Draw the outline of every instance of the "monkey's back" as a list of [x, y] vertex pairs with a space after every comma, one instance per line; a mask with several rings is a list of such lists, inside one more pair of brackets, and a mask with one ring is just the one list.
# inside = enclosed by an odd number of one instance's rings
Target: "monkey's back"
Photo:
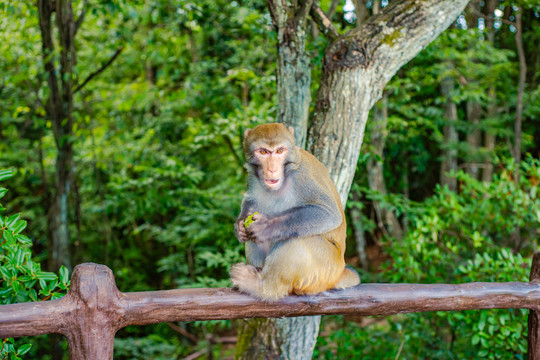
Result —
[[327, 233], [322, 235], [329, 238], [327, 240], [336, 241], [340, 248], [340, 252], [344, 255], [346, 238], [346, 219], [339, 194], [327, 168], [313, 155], [307, 151], [299, 148], [299, 150], [301, 161], [300, 167], [304, 169], [299, 171], [300, 174], [305, 174], [312, 182], [314, 179], [320, 188], [317, 192], [327, 193], [329, 191], [331, 195], [331, 200], [336, 209], [341, 214], [342, 220], [341, 224], [336, 228]]

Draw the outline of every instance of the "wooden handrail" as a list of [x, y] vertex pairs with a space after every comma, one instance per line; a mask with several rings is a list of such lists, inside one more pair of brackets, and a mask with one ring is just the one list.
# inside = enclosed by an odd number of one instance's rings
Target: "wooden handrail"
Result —
[[540, 359], [539, 317], [540, 307], [540, 254], [534, 255], [530, 282], [443, 284], [363, 284], [343, 290], [332, 290], [312, 296], [289, 296], [276, 303], [266, 303], [229, 288], [207, 288], [123, 293], [117, 289], [112, 271], [104, 265], [86, 263], [76, 266], [72, 275], [71, 287], [67, 295], [60, 299], [50, 301], [4, 305], [0, 306], [0, 337], [16, 337], [55, 333], [63, 334], [68, 339], [70, 359], [112, 359], [115, 332], [126, 326], [176, 321], [210, 320], [261, 317], [281, 317], [338, 314], [373, 315], [387, 315], [401, 313], [433, 311], [451, 311], [500, 308], [525, 308], [531, 310], [529, 317], [529, 359]]

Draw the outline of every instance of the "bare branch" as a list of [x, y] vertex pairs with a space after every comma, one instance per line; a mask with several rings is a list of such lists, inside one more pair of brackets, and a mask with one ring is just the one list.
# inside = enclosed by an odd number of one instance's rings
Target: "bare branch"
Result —
[[83, 4], [83, 7], [79, 16], [75, 23], [74, 34], [75, 35], [79, 29], [82, 23], [87, 12], [88, 2], [88, 0], [85, 0]]
[[266, 0], [267, 6], [272, 19], [273, 24], [277, 27], [279, 23], [278, 20], [277, 13], [276, 15], [277, 8], [276, 10], [276, 5], [274, 2], [274, 0]]
[[327, 37], [329, 41], [332, 41], [338, 37], [339, 35], [332, 22], [326, 15], [322, 10], [322, 9], [315, 4], [312, 4], [310, 15], [317, 24], [323, 34]]
[[483, 18], [488, 19], [492, 21], [500, 21], [505, 24], [509, 25], [516, 26], [516, 22], [513, 22], [504, 18], [497, 18], [493, 16], [489, 16], [483, 13], [476, 8], [474, 7], [469, 8], [478, 16]]
[[97, 70], [88, 76], [83, 82], [83, 83], [77, 86], [74, 91], [73, 94], [77, 93], [80, 90], [89, 82], [95, 77], [105, 70], [108, 66], [109, 67], [120, 54], [123, 51], [124, 47], [122, 46], [118, 48], [111, 58], [106, 62]]
[[166, 324], [170, 327], [170, 328], [179, 333], [190, 340], [194, 343], [198, 343], [199, 339], [195, 336], [188, 332], [188, 331], [173, 323], [170, 322]]
[[295, 13], [295, 18], [299, 21], [304, 21], [307, 17], [311, 9], [312, 5], [313, 4], [314, 4], [313, 0], [300, 0], [298, 3], [298, 7], [296, 12]]
[[340, 1], [341, 0], [332, 0], [332, 2], [328, 11], [327, 14], [326, 13], [328, 19], [332, 20], [332, 19], [334, 15], [338, 5]]

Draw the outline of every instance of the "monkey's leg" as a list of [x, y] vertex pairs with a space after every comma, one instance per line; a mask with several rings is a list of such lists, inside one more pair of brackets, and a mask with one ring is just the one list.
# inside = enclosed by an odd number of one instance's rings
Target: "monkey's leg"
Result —
[[267, 276], [265, 280], [263, 277], [262, 272], [252, 265], [241, 263], [239, 263], [232, 266], [230, 273], [232, 282], [240, 291], [254, 296], [264, 300], [274, 301], [289, 294], [289, 287], [282, 282], [278, 281], [273, 277]]
[[321, 236], [310, 236], [286, 241], [272, 249], [266, 260], [261, 273], [261, 298], [272, 301], [283, 297], [291, 293], [299, 294], [314, 294], [334, 287], [343, 273], [344, 263], [338, 248]]

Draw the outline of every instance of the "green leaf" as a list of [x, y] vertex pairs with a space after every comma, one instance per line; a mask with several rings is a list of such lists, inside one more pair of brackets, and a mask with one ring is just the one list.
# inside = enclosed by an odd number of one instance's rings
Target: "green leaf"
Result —
[[5, 222], [8, 228], [9, 228], [15, 224], [19, 219], [20, 217], [20, 213], [16, 214], [15, 214], [5, 219]]
[[6, 298], [11, 294], [13, 293], [13, 289], [11, 287], [9, 288], [1, 289], [0, 292], [0, 298]]
[[[57, 279], [57, 275], [51, 272], [39, 271], [36, 274], [39, 280], [40, 280], [40, 285], [42, 280], [47, 281], [55, 280]], [[42, 288], [45, 288], [46, 284], [45, 286], [42, 286]]]
[[30, 289], [28, 293], [29, 297], [32, 301], [36, 301], [38, 300], [36, 291], [34, 290], [36, 289]]
[[23, 355], [27, 353], [30, 349], [32, 345], [33, 344], [24, 344], [18, 348], [18, 355]]
[[24, 250], [19, 248], [15, 253], [14, 260], [15, 265], [18, 266], [22, 265], [23, 264], [25, 259], [25, 255], [26, 255]]
[[5, 188], [0, 188], [0, 198], [4, 197], [4, 196], [7, 192], [8, 190]]
[[18, 220], [12, 228], [12, 232], [15, 234], [19, 234], [21, 231], [25, 229], [27, 225], [27, 221], [23, 220]]
[[7, 266], [4, 266], [0, 267], [0, 272], [1, 272], [3, 277], [6, 281], [11, 278], [12, 275], [10, 271]]
[[24, 235], [19, 234], [15, 236], [16, 238], [22, 245], [27, 246], [32, 246], [32, 244], [33, 244], [31, 239]]
[[12, 284], [13, 285], [11, 285], [15, 294], [19, 294], [18, 293], [20, 289], [20, 284], [18, 280], [16, 279], [15, 279]]
[[13, 175], [13, 170], [0, 170], [0, 181], [6, 180], [12, 177]]
[[12, 231], [4, 231], [3, 233], [3, 237], [6, 241], [6, 243], [10, 245], [14, 245], [16, 241], [15, 238], [11, 232]]
[[60, 279], [61, 283], [66, 284], [69, 282], [69, 273], [68, 269], [64, 266], [62, 265], [59, 271], [60, 277]]

